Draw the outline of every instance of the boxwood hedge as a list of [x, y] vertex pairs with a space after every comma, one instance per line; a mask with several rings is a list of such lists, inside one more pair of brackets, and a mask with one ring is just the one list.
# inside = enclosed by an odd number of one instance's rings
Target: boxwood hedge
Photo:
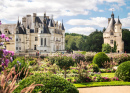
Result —
[[43, 87], [41, 86], [36, 86], [32, 93], [39, 93], [37, 92], [42, 91], [42, 93], [79, 93], [79, 92], [75, 86], [63, 78], [52, 74], [45, 74], [37, 73], [37, 74], [29, 76], [30, 77], [25, 78], [19, 83], [19, 87], [18, 87], [13, 91], [16, 93], [20, 93], [20, 92], [23, 88], [27, 87], [33, 83], [35, 82], [35, 84], [41, 84], [45, 85]]

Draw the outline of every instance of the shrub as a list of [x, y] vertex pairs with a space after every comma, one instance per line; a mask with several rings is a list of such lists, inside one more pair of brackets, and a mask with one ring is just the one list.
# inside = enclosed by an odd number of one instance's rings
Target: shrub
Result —
[[66, 79], [66, 70], [70, 68], [70, 66], [73, 66], [74, 65], [74, 61], [73, 61], [72, 57], [68, 57], [64, 55], [62, 55], [58, 57], [55, 62], [56, 62], [56, 66], [57, 65], [62, 69], [65, 71], [64, 76]]
[[86, 62], [87, 61], [91, 61], [92, 63], [92, 61], [94, 57], [95, 56], [91, 56], [91, 54], [89, 57], [89, 55], [85, 57]]
[[19, 87], [16, 88], [14, 92], [16, 93], [20, 93], [21, 90], [26, 87], [35, 82], [35, 84], [41, 84], [45, 85], [43, 87], [39, 86], [38, 87], [36, 86], [34, 90], [33, 89], [32, 93], [38, 93], [40, 91], [43, 93], [79, 93], [79, 92], [75, 86], [66, 80], [58, 76], [51, 74], [47, 74], [35, 73], [37, 74], [28, 77], [24, 79], [19, 83]]
[[93, 70], [93, 72], [99, 72], [99, 68], [97, 64], [92, 63], [91, 65], [90, 63], [90, 66]]
[[106, 61], [108, 61], [109, 63], [110, 60], [108, 56], [103, 52], [100, 52], [96, 54], [93, 59], [93, 63], [97, 64], [99, 68], [100, 67], [104, 67], [103, 66], [102, 64]]
[[127, 54], [119, 54], [121, 55], [116, 55], [118, 56], [113, 57], [113, 61], [117, 62], [115, 63], [121, 64], [121, 63], [126, 61], [130, 61], [130, 56]]
[[115, 73], [115, 76], [124, 81], [130, 81], [130, 61], [126, 61], [126, 62], [120, 64]]
[[109, 53], [111, 52], [111, 46], [108, 44], [102, 44], [102, 52]]
[[10, 68], [15, 67], [15, 70], [18, 74], [21, 70], [22, 71], [20, 76], [17, 78], [21, 79], [25, 77], [26, 75], [27, 72], [28, 74], [27, 69], [29, 72], [28, 67], [28, 65], [26, 61], [26, 58], [22, 57], [20, 57], [16, 58], [13, 62], [9, 62], [8, 67], [8, 69], [12, 69]]

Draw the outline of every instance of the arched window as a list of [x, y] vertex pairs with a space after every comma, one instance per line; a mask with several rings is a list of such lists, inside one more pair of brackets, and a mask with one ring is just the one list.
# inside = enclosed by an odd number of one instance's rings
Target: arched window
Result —
[[43, 44], [43, 38], [41, 38], [41, 47]]
[[44, 40], [44, 46], [46, 46], [46, 37]]

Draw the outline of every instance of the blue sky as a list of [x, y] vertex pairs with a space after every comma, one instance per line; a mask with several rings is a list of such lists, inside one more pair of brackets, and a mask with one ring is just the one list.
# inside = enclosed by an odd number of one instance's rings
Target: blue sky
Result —
[[44, 12], [46, 12], [46, 14], [50, 16], [53, 15], [55, 20], [58, 20], [60, 24], [61, 21], [62, 23], [62, 18], [66, 31], [67, 32], [72, 33], [76, 33], [81, 34], [88, 35], [96, 29], [101, 30], [108, 25], [108, 21], [106, 20], [111, 17], [112, 9], [115, 16], [115, 19], [116, 21], [119, 15], [120, 20], [122, 24], [122, 28], [126, 28], [130, 29], [130, 1], [128, 0], [1, 0], [0, 3], [0, 20], [1, 20], [3, 24], [8, 23], [12, 23], [12, 24], [17, 22], [18, 17], [18, 15], [21, 21], [22, 17], [27, 15], [28, 14], [37, 13], [38, 16], [43, 16]]

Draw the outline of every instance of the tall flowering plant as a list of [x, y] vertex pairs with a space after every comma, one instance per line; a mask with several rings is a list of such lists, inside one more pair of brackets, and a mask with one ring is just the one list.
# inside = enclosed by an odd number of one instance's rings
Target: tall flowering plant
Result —
[[3, 41], [5, 39], [6, 42], [9, 42], [9, 38], [10, 40], [11, 38], [5, 36], [5, 34], [1, 34], [0, 37], [0, 72], [9, 65], [8, 64], [8, 63], [13, 61], [12, 57], [14, 54], [14, 52], [12, 51], [10, 51], [6, 50], [7, 49], [3, 46], [5, 45]]

